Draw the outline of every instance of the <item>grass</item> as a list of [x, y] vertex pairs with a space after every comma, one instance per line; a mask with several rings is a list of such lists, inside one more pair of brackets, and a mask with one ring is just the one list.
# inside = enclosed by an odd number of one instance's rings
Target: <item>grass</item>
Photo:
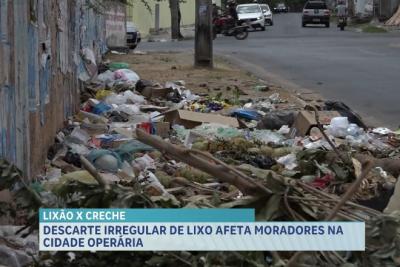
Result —
[[378, 27], [370, 25], [369, 26], [363, 27], [362, 30], [364, 33], [385, 33], [388, 31], [383, 28]]

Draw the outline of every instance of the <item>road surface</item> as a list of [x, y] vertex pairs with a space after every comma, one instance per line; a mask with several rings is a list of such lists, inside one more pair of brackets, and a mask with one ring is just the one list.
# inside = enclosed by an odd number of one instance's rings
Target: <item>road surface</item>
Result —
[[[274, 15], [274, 27], [267, 27], [267, 31], [251, 32], [248, 39], [243, 41], [238, 41], [230, 37], [219, 37], [214, 43], [214, 48], [216, 53], [230, 56], [246, 68], [260, 76], [272, 79], [295, 89], [303, 88], [319, 93], [327, 99], [343, 101], [364, 117], [370, 123], [396, 128], [400, 125], [400, 33], [369, 34], [352, 31], [340, 32], [332, 22], [330, 29], [319, 26], [301, 28], [301, 14], [290, 13]], [[140, 50], [186, 50], [193, 49], [193, 41], [169, 43], [142, 43]]]

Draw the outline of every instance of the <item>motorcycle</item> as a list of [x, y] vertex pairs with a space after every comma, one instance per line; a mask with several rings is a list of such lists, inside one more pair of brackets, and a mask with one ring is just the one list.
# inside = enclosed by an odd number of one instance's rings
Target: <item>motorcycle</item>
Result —
[[247, 38], [248, 36], [248, 32], [247, 30], [249, 26], [247, 25], [241, 25], [237, 26], [233, 23], [232, 19], [228, 16], [219, 16], [213, 19], [213, 39], [216, 39], [218, 33], [219, 34], [223, 34], [226, 36], [233, 36], [238, 40], [243, 40]]
[[345, 17], [339, 17], [338, 20], [338, 26], [342, 32], [343, 30], [344, 32], [345, 26], [347, 26], [347, 18]]

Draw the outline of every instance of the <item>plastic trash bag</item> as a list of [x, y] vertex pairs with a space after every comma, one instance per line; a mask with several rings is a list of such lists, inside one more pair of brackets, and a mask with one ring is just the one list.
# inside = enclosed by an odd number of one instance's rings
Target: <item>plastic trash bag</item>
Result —
[[255, 120], [257, 121], [261, 119], [261, 115], [259, 114], [257, 110], [249, 109], [236, 109], [231, 112], [231, 116], [232, 116], [249, 120]]
[[118, 171], [122, 166], [122, 161], [118, 153], [116, 153], [110, 150], [100, 149], [95, 149], [97, 150], [93, 150], [87, 155], [87, 159], [98, 169], [104, 171], [112, 172], [114, 173]]
[[131, 140], [131, 141], [121, 144], [118, 148], [114, 150], [115, 154], [116, 152], [122, 160], [125, 161], [131, 162], [133, 159], [133, 154], [139, 152], [148, 151], [152, 151], [155, 149], [137, 140]]
[[330, 125], [327, 126], [327, 133], [335, 137], [343, 137], [347, 136], [347, 130], [349, 127], [349, 122], [347, 117], [336, 117], [331, 119]]
[[156, 169], [154, 160], [149, 156], [147, 154], [143, 156], [135, 159], [132, 163], [133, 167], [141, 171], [143, 171], [149, 169]]
[[89, 134], [85, 131], [81, 129], [79, 128], [81, 127], [77, 127], [76, 126], [70, 135], [70, 139], [71, 141], [76, 140], [81, 144], [87, 144], [90, 138]]
[[128, 91], [123, 92], [123, 96], [127, 99], [127, 102], [130, 102], [136, 104], [141, 104], [146, 102], [145, 98], [143, 96], [139, 95], [136, 94], [131, 91], [127, 90]]
[[112, 83], [115, 81], [114, 77], [114, 73], [112, 71], [108, 70], [98, 75], [97, 79], [102, 82], [107, 84]]
[[100, 103], [94, 106], [92, 110], [92, 113], [99, 115], [100, 115], [110, 110], [111, 110], [112, 107], [109, 105], [103, 102], [100, 102]]
[[124, 104], [117, 106], [114, 110], [119, 112], [123, 112], [129, 115], [131, 115], [140, 114], [141, 112], [139, 106], [132, 104]]
[[136, 94], [128, 90], [120, 94], [117, 94], [113, 93], [106, 97], [105, 101], [107, 104], [114, 105], [112, 104], [119, 105], [131, 103], [136, 104], [141, 104], [145, 102], [145, 101], [144, 97]]
[[259, 123], [258, 122], [257, 128], [260, 129], [279, 130], [282, 126], [287, 125], [290, 127], [293, 125], [295, 119], [295, 115], [296, 113], [292, 111], [282, 111], [276, 110], [278, 111], [272, 111], [268, 112], [265, 116], [264, 115]]
[[255, 130], [249, 133], [250, 136], [248, 136], [252, 139], [258, 140], [267, 144], [270, 143], [278, 144], [282, 144], [282, 143], [285, 139], [282, 135], [276, 132], [273, 132], [269, 130]]
[[296, 155], [294, 154], [290, 154], [279, 158], [277, 161], [279, 163], [285, 166], [286, 169], [291, 170], [295, 169], [298, 166], [297, 163]]
[[119, 69], [114, 72], [114, 80], [117, 80], [126, 81], [130, 83], [135, 85], [140, 79], [140, 78], [137, 73], [129, 69]]

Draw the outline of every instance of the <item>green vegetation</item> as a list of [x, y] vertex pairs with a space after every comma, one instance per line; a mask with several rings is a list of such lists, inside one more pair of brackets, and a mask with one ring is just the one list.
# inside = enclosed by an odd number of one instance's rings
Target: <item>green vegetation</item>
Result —
[[362, 28], [362, 31], [365, 33], [386, 33], [387, 31], [387, 30], [383, 28], [370, 25], [367, 26]]

